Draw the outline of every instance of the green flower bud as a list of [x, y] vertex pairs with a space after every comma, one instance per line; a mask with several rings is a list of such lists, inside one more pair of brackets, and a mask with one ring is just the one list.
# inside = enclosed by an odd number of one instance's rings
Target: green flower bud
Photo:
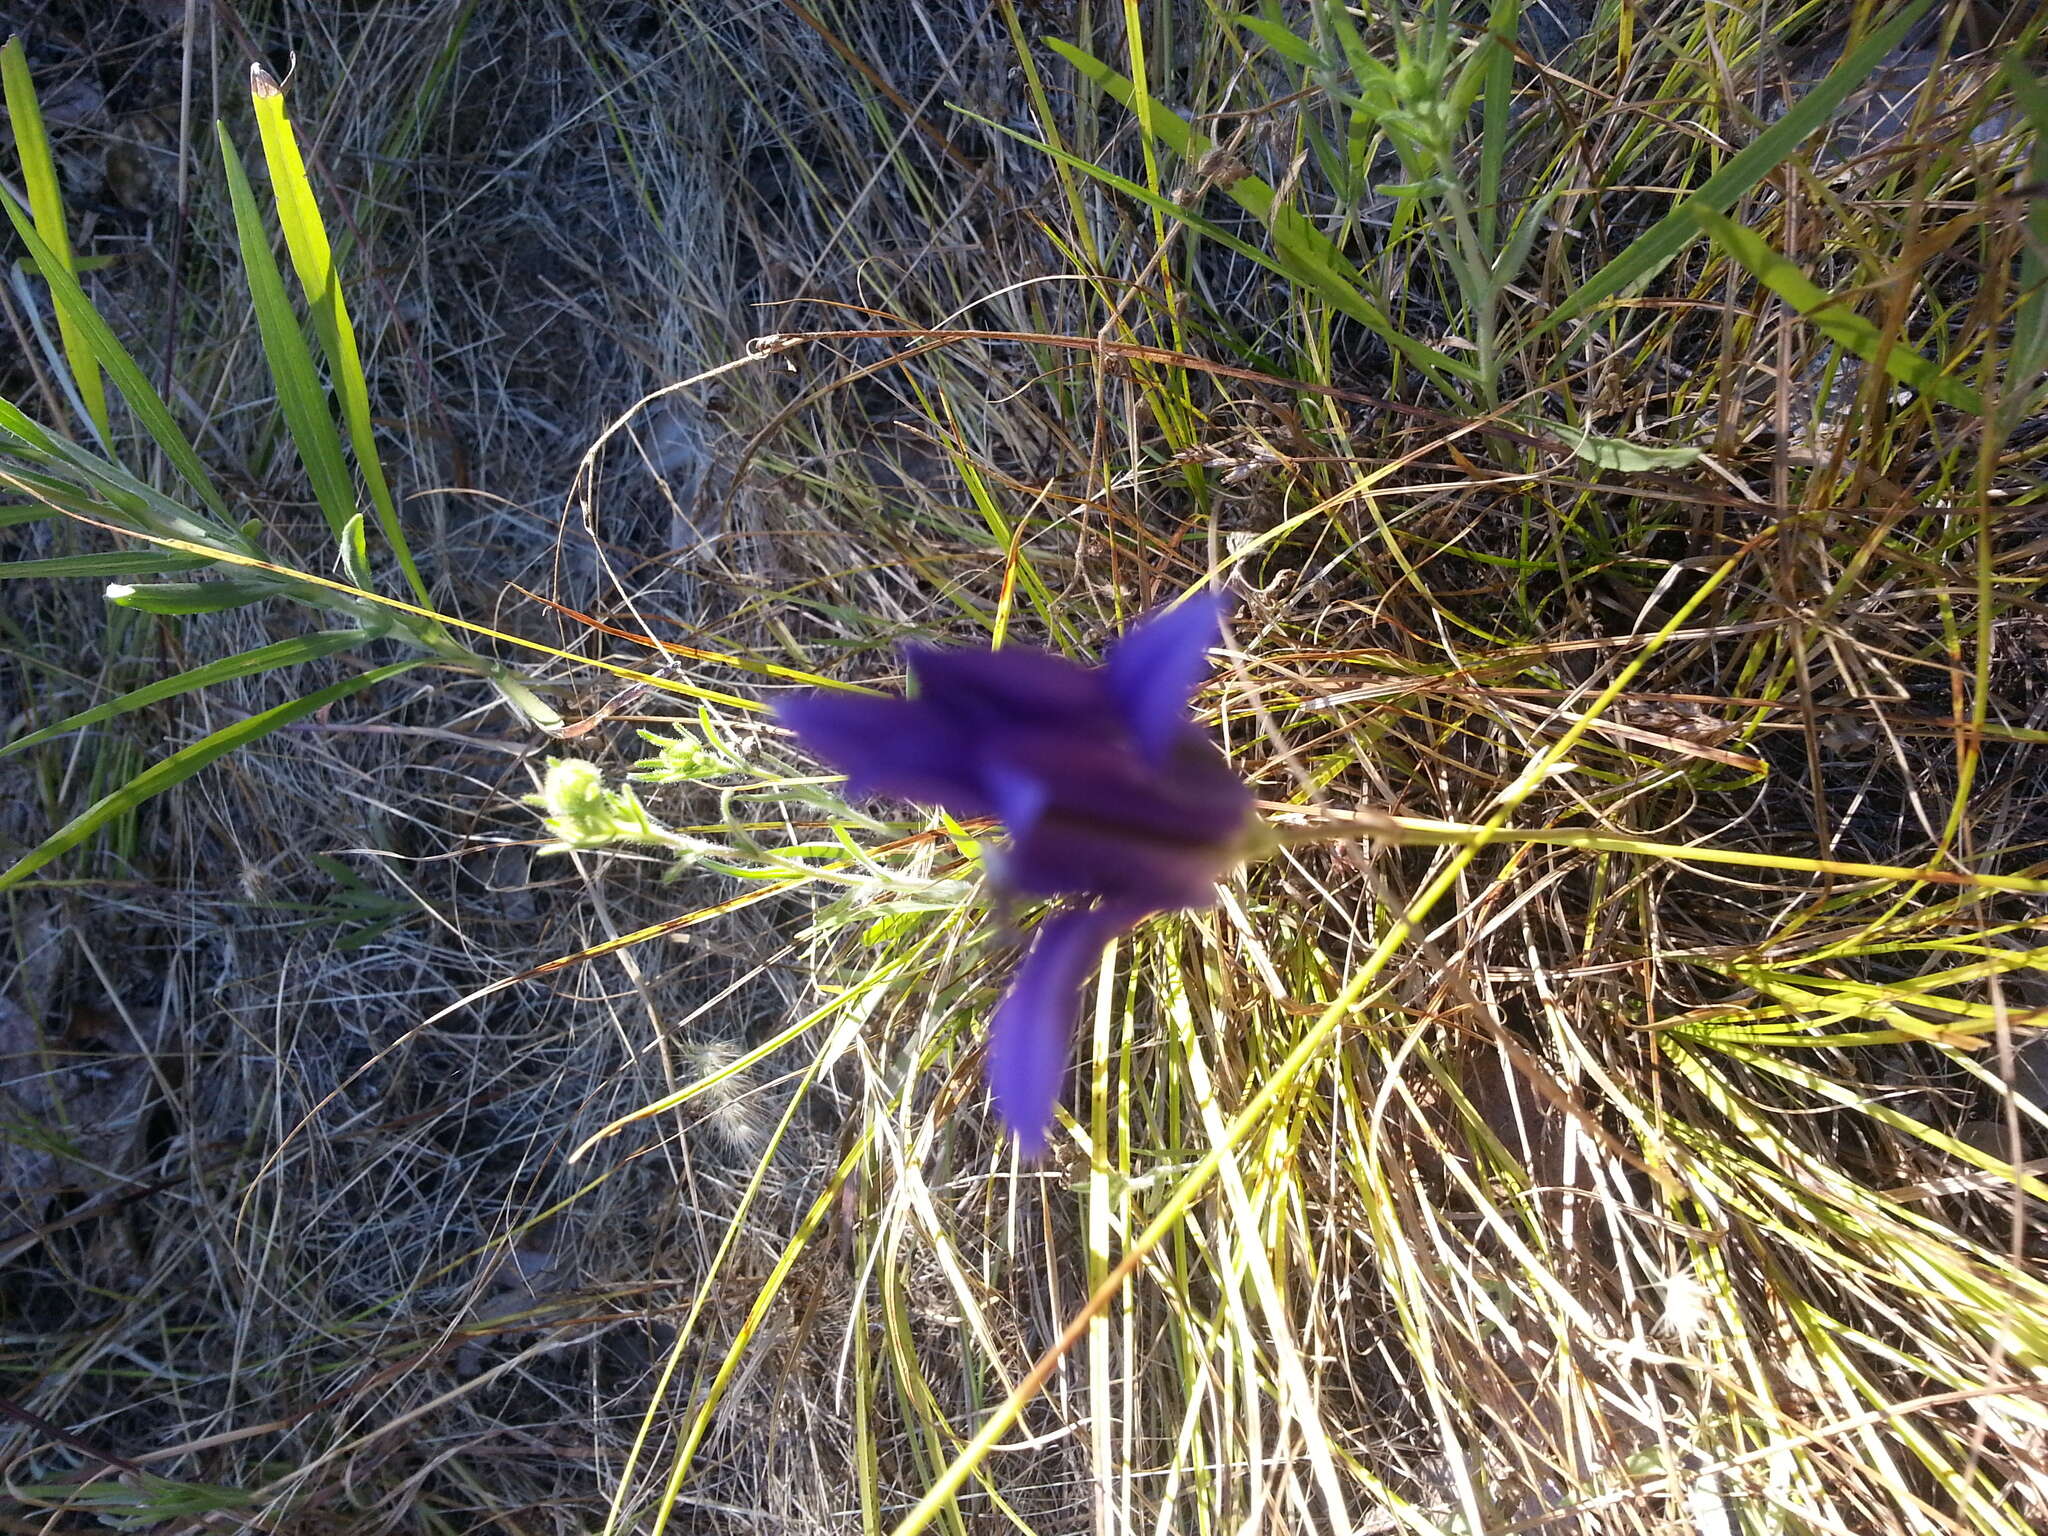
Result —
[[526, 798], [525, 802], [543, 811], [543, 824], [556, 841], [543, 847], [541, 852], [561, 852], [573, 849], [596, 849], [623, 843], [668, 844], [671, 836], [653, 820], [632, 789], [611, 790], [605, 786], [601, 769], [590, 761], [557, 758], [550, 762], [541, 792]]
[[738, 768], [699, 738], [685, 735], [666, 736], [642, 730], [641, 738], [657, 749], [655, 756], [638, 761], [631, 777], [639, 781], [657, 783], [692, 782], [733, 775]]

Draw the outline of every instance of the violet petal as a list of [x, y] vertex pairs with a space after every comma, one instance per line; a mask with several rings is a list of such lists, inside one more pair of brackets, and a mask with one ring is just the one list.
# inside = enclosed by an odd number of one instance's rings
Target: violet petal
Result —
[[1006, 889], [1019, 896], [1098, 894], [1112, 900], [1140, 903], [1155, 911], [1209, 906], [1227, 861], [1212, 849], [1122, 835], [1108, 829], [1051, 815], [1025, 835], [1014, 836], [1001, 856], [1000, 871]]
[[1157, 808], [1138, 799], [1129, 802], [1127, 815], [1112, 796], [1099, 816], [1088, 814], [1089, 797], [1078, 806], [1048, 795], [1043, 779], [1004, 761], [988, 767], [988, 785], [1010, 837], [993, 857], [992, 868], [1000, 887], [1016, 896], [1094, 896], [1155, 910], [1207, 906], [1213, 899], [1214, 885], [1231, 860], [1227, 851], [1250, 804], [1240, 790], [1239, 817], [1226, 824], [1226, 836], [1199, 841], [1150, 828]]
[[776, 719], [794, 732], [807, 751], [847, 775], [852, 791], [939, 805], [960, 818], [992, 815], [996, 808], [983, 786], [975, 753], [963, 733], [944, 714], [917, 701], [852, 693], [817, 692], [789, 697], [776, 705]]
[[988, 1078], [997, 1112], [1018, 1137], [1025, 1157], [1034, 1158], [1043, 1153], [1071, 1048], [1083, 987], [1110, 941], [1148, 915], [1142, 907], [1115, 904], [1057, 912], [1041, 924], [990, 1024]]
[[1108, 651], [1105, 658], [1106, 683], [1141, 750], [1153, 764], [1163, 764], [1188, 723], [1188, 707], [1194, 692], [1212, 668], [1206, 652], [1217, 643], [1228, 602], [1222, 593], [1201, 593], [1171, 609], [1151, 615], [1135, 624]]
[[1119, 710], [1099, 672], [1058, 654], [1031, 647], [979, 650], [914, 646], [906, 650], [909, 669], [919, 686], [918, 700], [968, 728], [1000, 730], [1045, 726], [1067, 731], [1117, 731]]
[[1012, 817], [1011, 799], [998, 780], [1029, 780], [1040, 787], [1039, 808], [1139, 835], [1188, 845], [1232, 843], [1252, 811], [1251, 793], [1214, 744], [1189, 725], [1171, 743], [1168, 760], [1158, 769], [1147, 763], [1128, 741], [1084, 733], [990, 731], [981, 741], [984, 780], [1014, 834], [1024, 832], [1023, 816]]

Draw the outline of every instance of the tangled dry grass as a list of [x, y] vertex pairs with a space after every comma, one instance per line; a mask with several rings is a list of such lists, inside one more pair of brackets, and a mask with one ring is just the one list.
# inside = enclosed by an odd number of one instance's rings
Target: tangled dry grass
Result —
[[[1498, 411], [1450, 409], [1379, 335], [1231, 247], [1262, 234], [1228, 192], [1255, 175], [1340, 232], [1403, 334], [1456, 350], [1456, 283], [1383, 190], [1332, 188], [1301, 130], [1320, 108], [1208, 6], [1143, 6], [1141, 36], [1087, 7], [425, 0], [408, 7], [275, 5], [30, 6], [20, 19], [106, 312], [169, 380], [242, 509], [293, 550], [320, 527], [271, 416], [204, 123], [242, 124], [245, 50], [282, 61], [323, 198], [350, 219], [352, 291], [394, 471], [437, 602], [589, 659], [768, 691], [635, 636], [853, 680], [886, 678], [903, 635], [1013, 633], [1089, 649], [1128, 615], [1227, 567], [1243, 597], [1215, 719], [1262, 795], [1293, 812], [1358, 807], [1476, 826], [1513, 791], [1519, 827], [1607, 841], [1303, 848], [1246, 876], [1213, 916], [1148, 931], [1118, 952], [1093, 999], [1065, 1151], [1046, 1169], [1013, 1168], [974, 1098], [989, 949], [964, 905], [826, 903], [622, 854], [541, 856], [527, 795], [552, 751], [630, 764], [661, 697], [562, 661], [548, 680], [574, 747], [517, 729], [480, 682], [429, 670], [263, 740], [5, 895], [12, 942], [0, 1015], [0, 1453], [16, 1529], [500, 1532], [886, 1530], [931, 1484], [1153, 1222], [1169, 1225], [946, 1518], [952, 1531], [1272, 1530], [2026, 1532], [2048, 1520], [2041, 1158], [2048, 1118], [2039, 897], [1850, 870], [2021, 871], [2046, 840], [2039, 421], [1998, 419], [2025, 241], [2027, 126], [1993, 71], [2039, 19], [1951, 6], [1738, 211], [1811, 277], [1995, 397], [1978, 419], [1895, 387], [1701, 241], [1580, 346], [1530, 341]], [[1656, 220], [1711, 146], [1748, 143], [1843, 51], [1825, 15], [1640, 6], [1626, 25], [1554, 4], [1529, 24], [1508, 185], [1564, 185], [1505, 310], [1522, 332]], [[172, 625], [106, 607], [96, 586], [33, 582], [0, 615], [8, 733], [301, 621], [258, 608]], [[327, 661], [148, 710], [0, 765], [0, 839], [15, 849], [167, 747], [341, 673]], [[1224, 149], [1173, 164], [1119, 102], [1034, 41], [1045, 32], [1133, 69]], [[5, 395], [63, 415], [18, 285]], [[1618, 467], [1571, 451], [1584, 431], [1706, 456]], [[956, 876], [950, 844], [927, 838], [891, 866], [906, 879]], [[675, 788], [657, 806], [674, 823], [717, 819], [715, 794]], [[812, 336], [682, 389], [768, 333]], [[1776, 862], [1715, 867], [1668, 852], [1698, 842]], [[713, 709], [692, 723], [746, 743], [759, 726]]]

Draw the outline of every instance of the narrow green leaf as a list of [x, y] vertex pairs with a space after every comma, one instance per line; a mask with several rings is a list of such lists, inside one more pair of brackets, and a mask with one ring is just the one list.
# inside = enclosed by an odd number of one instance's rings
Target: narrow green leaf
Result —
[[109, 586], [106, 597], [121, 607], [164, 616], [185, 616], [231, 610], [280, 595], [278, 585], [269, 582], [231, 578], [211, 581], [154, 583], [142, 586]]
[[11, 467], [0, 469], [0, 484], [33, 497], [33, 503], [51, 511], [67, 510], [70, 502], [93, 503], [93, 499], [69, 481]]
[[56, 515], [56, 508], [39, 503], [15, 506], [0, 506], [0, 527], [10, 527], [24, 525]]
[[180, 1482], [145, 1473], [135, 1482], [72, 1484], [59, 1482], [21, 1483], [16, 1486], [40, 1500], [96, 1510], [98, 1522], [118, 1530], [137, 1531], [160, 1527], [165, 1521], [251, 1505], [256, 1496], [244, 1490], [213, 1485]]
[[1552, 205], [1563, 190], [1562, 183], [1546, 189], [1525, 209], [1494, 259], [1491, 276], [1496, 287], [1503, 287], [1517, 279]]
[[35, 229], [32, 219], [12, 195], [0, 187], [0, 204], [50, 287], [57, 310], [85, 335], [92, 351], [138, 420], [186, 481], [224, 525], [230, 523], [226, 505], [193, 448], [164, 403], [70, 273]]
[[1269, 49], [1296, 66], [1312, 70], [1326, 68], [1325, 63], [1312, 45], [1277, 21], [1240, 13], [1230, 19], [1259, 38]]
[[132, 521], [142, 521], [134, 498], [122, 491], [101, 487], [82, 488], [72, 482], [10, 465], [0, 468], [0, 487], [25, 495], [32, 500], [10, 507], [13, 522], [33, 521], [37, 515], [71, 514], [86, 519], [124, 526]]
[[2019, 266], [2019, 298], [2014, 310], [2013, 335], [2003, 393], [2005, 405], [2016, 415], [2028, 415], [2048, 364], [2048, 198], [2039, 190], [2048, 184], [2048, 84], [2034, 78], [2014, 55], [2003, 64], [2002, 76], [2032, 130], [2033, 139], [2024, 180], [2035, 190], [2027, 199]]
[[172, 536], [213, 547], [233, 548], [250, 556], [260, 553], [252, 535], [237, 536], [189, 507], [169, 498], [116, 463], [102, 458], [71, 440], [47, 435], [8, 401], [0, 397], [0, 432], [21, 440], [12, 452], [47, 463], [60, 462], [86, 482], [86, 486], [16, 468], [0, 469], [0, 483], [43, 496], [58, 509], [84, 518], [107, 521], [145, 532]]
[[1694, 192], [1554, 308], [1524, 339], [1523, 345], [1581, 315], [1592, 306], [1652, 277], [1700, 232], [1692, 213], [1698, 208], [1724, 213], [1788, 158], [1856, 90], [1930, 4], [1932, 0], [1913, 0], [1883, 26], [1874, 30], [1818, 84]]
[[0, 434], [17, 441], [5, 444], [11, 451], [31, 453], [38, 458], [47, 458], [55, 454], [55, 439], [38, 423], [5, 397], [0, 397]]
[[1976, 392], [1943, 372], [1937, 365], [1897, 340], [1887, 348], [1882, 330], [1873, 322], [1852, 310], [1843, 300], [1816, 285], [1795, 265], [1755, 232], [1705, 208], [1694, 207], [1693, 217], [1736, 262], [1834, 341], [1868, 363], [1881, 359], [1886, 372], [1901, 382], [1963, 410], [1982, 414], [1983, 402]]
[[355, 513], [355, 497], [337, 431], [307, 342], [291, 306], [245, 171], [224, 124], [216, 125], [228, 178], [240, 252], [265, 354], [276, 388], [278, 402], [325, 519], [337, 541]]
[[1360, 28], [1345, 4], [1331, 4], [1326, 1], [1315, 6], [1315, 13], [1327, 28], [1335, 34], [1346, 63], [1361, 87], [1391, 87], [1393, 71], [1373, 55]]
[[551, 735], [561, 733], [566, 723], [560, 713], [536, 694], [513, 668], [500, 664], [487, 664], [484, 669], [484, 676], [508, 704], [539, 728]]
[[[0, 79], [24, 184], [36, 227], [46, 243], [52, 261], [75, 279], [77, 268], [70, 245], [58, 174], [19, 36], [0, 46]], [[61, 341], [81, 400], [102, 441], [110, 434], [108, 408], [100, 366], [89, 336], [60, 305], [57, 316]], [[38, 270], [48, 272], [39, 257]]]
[[357, 342], [330, 243], [279, 84], [258, 64], [251, 71], [252, 100], [280, 227], [324, 354], [354, 455], [383, 533], [418, 603], [431, 607], [431, 596], [415, 564], [375, 444], [367, 384]]
[[[1487, 56], [1479, 152], [1478, 219], [1481, 248], [1494, 251], [1498, 231], [1503, 169], [1511, 131], [1514, 56], [1512, 46], [1518, 34], [1521, 0], [1496, 0], [1488, 22]], [[1512, 280], [1512, 272], [1502, 276], [1503, 257], [1495, 256], [1495, 276], [1504, 281]], [[1518, 270], [1527, 248], [1511, 265]]]
[[1625, 440], [1586, 433], [1575, 435], [1568, 430], [1559, 434], [1577, 457], [1598, 467], [1625, 473], [1639, 473], [1691, 464], [1701, 456], [1702, 450], [1692, 447], [1660, 447], [1639, 445]]
[[191, 691], [311, 661], [348, 649], [372, 638], [367, 631], [350, 629], [298, 636], [217, 660], [121, 694], [0, 747], [0, 758], [115, 717]]
[[2035, 1200], [2048, 1199], [2048, 1183], [1998, 1157], [1881, 1102], [1861, 1089], [1841, 1083], [1800, 1063], [1766, 1050], [1754, 1050], [1734, 1041], [1716, 1040], [1711, 1045], [1722, 1054], [1790, 1082], [1849, 1111], [1862, 1114], [1966, 1164], [1993, 1175], [2001, 1181], [2009, 1180]]
[[115, 578], [140, 575], [144, 576], [202, 570], [216, 564], [212, 559], [156, 550], [119, 550], [79, 555], [0, 563], [0, 579], [47, 578], [53, 579], [86, 577]]
[[0, 875], [0, 891], [6, 890], [85, 841], [100, 826], [193, 776], [221, 756], [318, 711], [330, 704], [422, 664], [420, 658], [392, 664], [349, 678], [296, 700], [238, 721], [155, 763], [69, 821]]

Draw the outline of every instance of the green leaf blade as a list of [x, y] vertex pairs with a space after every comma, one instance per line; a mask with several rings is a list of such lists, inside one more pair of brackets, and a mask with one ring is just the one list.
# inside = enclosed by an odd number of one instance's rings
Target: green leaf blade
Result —
[[129, 691], [1, 746], [1, 758], [119, 716], [196, 690], [319, 659], [340, 652], [373, 638], [366, 630], [340, 630], [295, 637], [217, 660]]
[[252, 67], [251, 96], [280, 228], [325, 357], [353, 453], [382, 531], [417, 601], [431, 607], [430, 595], [412, 554], [375, 444], [366, 375], [331, 245], [281, 89], [259, 65]]
[[143, 550], [120, 550], [0, 563], [0, 580], [21, 579], [121, 578], [131, 576], [151, 576], [204, 570], [217, 563], [209, 558], [147, 549]]
[[1869, 364], [1881, 363], [1887, 374], [1914, 389], [1963, 410], [1981, 415], [1984, 407], [1981, 397], [1972, 389], [1944, 373], [1937, 364], [1898, 341], [1886, 346], [1886, 337], [1876, 324], [1846, 306], [1841, 299], [1818, 286], [1794, 263], [1775, 250], [1761, 235], [1704, 207], [1692, 209], [1693, 218], [1733, 260], [1840, 346]]
[[120, 607], [163, 616], [187, 616], [221, 612], [243, 607], [278, 595], [278, 587], [270, 582], [230, 578], [216, 581], [154, 583], [142, 586], [109, 587], [107, 598]]
[[1842, 59], [1825, 78], [1696, 190], [1562, 301], [1526, 335], [1523, 345], [1574, 319], [1602, 301], [1651, 278], [1700, 232], [1693, 213], [1700, 208], [1723, 214], [1780, 165], [1857, 89], [1925, 10], [1932, 0], [1913, 0]]
[[1323, 61], [1312, 45], [1277, 21], [1246, 14], [1240, 14], [1229, 18], [1260, 39], [1270, 50], [1290, 63], [1305, 69], [1322, 68]]
[[0, 188], [0, 204], [50, 288], [57, 310], [83, 332], [96, 358], [144, 428], [222, 526], [233, 526], [226, 504], [184, 432], [179, 428], [165, 403], [92, 304], [77, 281], [38, 232], [30, 215], [11, 194]]
[[239, 247], [265, 356], [275, 383], [278, 403], [325, 519], [338, 544], [355, 512], [355, 496], [335, 425], [303, 331], [291, 306], [245, 170], [223, 123], [215, 125], [227, 173]]
[[1624, 439], [1594, 435], [1589, 432], [1576, 435], [1566, 431], [1563, 436], [1575, 456], [1597, 467], [1624, 473], [1643, 473], [1682, 467], [1697, 462], [1704, 450], [1687, 446], [1654, 446], [1637, 444]]
[[[74, 279], [78, 270], [70, 244], [64, 208], [54, 158], [19, 36], [0, 46], [0, 79], [23, 180], [35, 226], [48, 246], [50, 261]], [[89, 333], [60, 305], [57, 316], [61, 343], [86, 412], [103, 442], [110, 433], [108, 407], [100, 364]], [[47, 275], [48, 269], [39, 258], [38, 267]]]
[[422, 660], [407, 660], [360, 674], [230, 725], [157, 762], [74, 817], [0, 875], [0, 892], [14, 886], [85, 841], [101, 826], [195, 775], [220, 757], [312, 714], [328, 705], [422, 664]]

